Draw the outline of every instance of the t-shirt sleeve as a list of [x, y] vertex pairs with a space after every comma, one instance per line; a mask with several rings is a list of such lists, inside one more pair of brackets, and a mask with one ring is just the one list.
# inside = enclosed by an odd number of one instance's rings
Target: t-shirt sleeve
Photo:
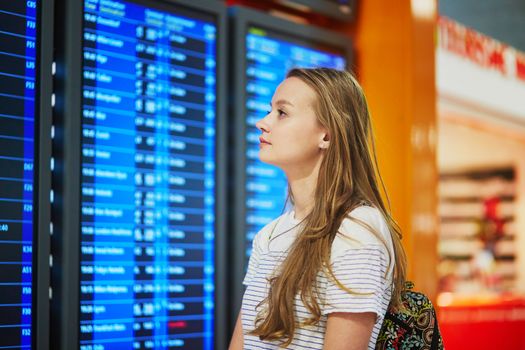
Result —
[[327, 315], [336, 312], [375, 312], [378, 318], [382, 318], [384, 311], [388, 304], [389, 295], [386, 290], [389, 286], [387, 282], [386, 277], [388, 258], [383, 247], [376, 244], [370, 244], [357, 248], [352, 248], [346, 250], [336, 257], [332, 259], [332, 269], [333, 273], [339, 282], [351, 291], [350, 292], [340, 287], [333, 278], [327, 273], [327, 280], [326, 293], [324, 307], [322, 311], [323, 315]]
[[259, 259], [261, 254], [260, 239], [260, 232], [254, 238], [252, 244], [252, 249], [249, 260], [247, 271], [244, 278], [243, 283], [246, 287], [250, 284], [255, 274], [259, 263]]

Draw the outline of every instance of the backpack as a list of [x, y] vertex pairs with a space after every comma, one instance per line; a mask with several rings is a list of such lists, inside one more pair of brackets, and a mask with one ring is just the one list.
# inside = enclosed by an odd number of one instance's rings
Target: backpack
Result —
[[412, 291], [413, 283], [407, 282], [405, 290], [402, 295], [402, 300], [405, 310], [401, 311], [387, 311], [381, 328], [376, 341], [376, 350], [444, 350], [443, 341], [439, 329], [435, 310], [430, 300], [423, 293]]

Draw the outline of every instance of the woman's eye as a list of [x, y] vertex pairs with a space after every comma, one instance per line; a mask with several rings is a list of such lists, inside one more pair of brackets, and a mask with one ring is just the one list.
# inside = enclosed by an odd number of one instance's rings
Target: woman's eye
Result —
[[285, 117], [286, 115], [286, 113], [282, 110], [277, 110], [279, 118], [280, 117]]

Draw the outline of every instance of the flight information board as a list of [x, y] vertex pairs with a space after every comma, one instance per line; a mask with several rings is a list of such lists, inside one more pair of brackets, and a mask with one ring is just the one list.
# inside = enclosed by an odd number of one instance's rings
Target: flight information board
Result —
[[32, 341], [32, 323], [33, 305], [32, 301], [33, 281], [33, 251], [34, 231], [33, 204], [35, 188], [35, 136], [37, 88], [36, 76], [37, 66], [37, 17], [39, 1], [13, 0], [0, 2], [0, 190], [0, 348], [30, 349]]
[[246, 217], [246, 257], [250, 256], [253, 237], [264, 226], [279, 216], [283, 213], [287, 192], [287, 181], [283, 172], [277, 167], [263, 163], [259, 159], [259, 137], [261, 132], [255, 127], [255, 123], [266, 115], [270, 109], [270, 104], [274, 91], [292, 67], [325, 67], [343, 70], [347, 66], [344, 52], [330, 47], [298, 39], [258, 27], [251, 26], [246, 37], [246, 132], [246, 195], [245, 199]]
[[18, 1], [0, 2], [0, 316], [0, 348], [13, 348], [30, 349], [32, 328], [33, 252], [34, 223], [33, 216], [33, 198], [35, 178], [35, 141], [36, 79], [37, 13], [38, 1]]
[[217, 25], [215, 17], [173, 4], [158, 4], [148, 1], [84, 0], [81, 191], [80, 349], [213, 349], [214, 301], [215, 182], [216, 114], [216, 67]]

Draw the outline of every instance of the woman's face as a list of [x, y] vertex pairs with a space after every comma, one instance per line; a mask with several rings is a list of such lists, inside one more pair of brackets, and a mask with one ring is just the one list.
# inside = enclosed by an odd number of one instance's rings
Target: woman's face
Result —
[[316, 164], [322, 156], [322, 148], [326, 148], [329, 142], [325, 140], [327, 134], [326, 130], [319, 122], [314, 111], [314, 105], [316, 98], [315, 91], [297, 77], [286, 78], [277, 88], [271, 102], [271, 111], [262, 119], [257, 122], [256, 127], [261, 131], [259, 156], [262, 162], [278, 166], [286, 172], [297, 170], [307, 170]]

